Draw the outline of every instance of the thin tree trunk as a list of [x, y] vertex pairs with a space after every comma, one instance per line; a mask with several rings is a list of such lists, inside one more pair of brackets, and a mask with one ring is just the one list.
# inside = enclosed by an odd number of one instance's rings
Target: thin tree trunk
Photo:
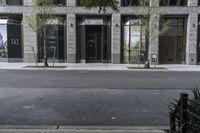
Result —
[[43, 39], [44, 47], [44, 66], [47, 67], [48, 67], [48, 61], [47, 50], [46, 37], [46, 27], [45, 25], [43, 31], [44, 35]]

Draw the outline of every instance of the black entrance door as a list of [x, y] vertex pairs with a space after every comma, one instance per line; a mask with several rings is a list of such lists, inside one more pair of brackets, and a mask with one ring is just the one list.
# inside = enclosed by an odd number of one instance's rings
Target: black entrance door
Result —
[[102, 30], [101, 26], [87, 26], [86, 29], [86, 54], [87, 62], [90, 63], [95, 63], [102, 62], [103, 58], [102, 57], [102, 45], [103, 47], [102, 42]]

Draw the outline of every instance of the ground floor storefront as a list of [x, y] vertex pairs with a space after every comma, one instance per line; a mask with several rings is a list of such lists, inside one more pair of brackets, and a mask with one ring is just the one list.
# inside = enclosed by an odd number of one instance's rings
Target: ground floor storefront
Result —
[[[49, 20], [46, 27], [46, 37], [47, 55], [50, 62], [82, 63], [109, 63], [118, 64], [122, 63], [127, 64], [144, 64], [148, 57], [152, 64], [189, 64], [194, 65], [200, 63], [200, 49], [199, 44], [200, 36], [199, 19], [187, 15], [166, 15], [160, 19], [160, 24], [158, 21], [158, 31], [163, 22], [168, 24], [168, 30], [165, 32], [150, 38], [148, 47], [147, 44], [146, 34], [142, 29], [142, 22], [137, 16], [133, 15], [130, 16], [117, 14], [111, 15], [77, 15], [73, 14], [65, 15], [62, 14]], [[15, 15], [5, 14], [0, 16], [0, 62], [42, 62], [44, 58], [44, 41], [37, 34], [33, 32], [27, 24], [25, 15], [21, 14]]]

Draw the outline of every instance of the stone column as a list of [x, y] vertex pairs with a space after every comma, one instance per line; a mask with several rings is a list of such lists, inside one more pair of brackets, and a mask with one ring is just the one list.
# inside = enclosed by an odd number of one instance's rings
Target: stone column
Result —
[[111, 39], [112, 45], [111, 43], [112, 51], [111, 49], [112, 55], [111, 53], [112, 63], [115, 64], [120, 64], [121, 58], [121, 15], [119, 14], [113, 14], [112, 17], [112, 41]]
[[197, 39], [198, 23], [198, 13], [197, 13], [193, 12], [195, 13], [190, 13], [188, 18], [187, 31], [187, 36], [186, 51], [186, 64], [191, 65], [196, 65], [197, 63]]
[[[27, 20], [28, 17], [30, 16], [33, 9], [31, 6], [32, 6], [32, 0], [24, 0], [24, 5], [27, 7], [24, 7], [23, 20], [22, 25], [23, 23], [23, 34], [24, 50], [23, 48], [24, 52], [24, 62], [35, 62], [35, 54], [37, 59], [38, 50], [37, 45], [38, 44], [37, 41], [37, 35], [29, 26]], [[34, 52], [33, 50], [34, 48]]]
[[198, 6], [198, 0], [188, 0], [188, 6]]
[[119, 8], [121, 5], [121, 0], [117, 0], [119, 3]]
[[[186, 41], [187, 39], [186, 48], [186, 64], [193, 65], [197, 64], [197, 40], [198, 24], [198, 14], [194, 12], [195, 13], [190, 13], [188, 17], [187, 32], [187, 37]], [[198, 6], [198, 0], [188, 0], [188, 6]]]
[[76, 1], [78, 0], [67, 0], [67, 6], [76, 6]]
[[67, 14], [67, 62], [70, 63], [76, 63], [76, 18], [75, 14]]
[[23, 2], [24, 6], [32, 6], [33, 2], [32, 4], [32, 0], [24, 0]]
[[[158, 7], [159, 5], [159, 1], [151, 0], [150, 3], [151, 12], [150, 19], [150, 27], [149, 32], [150, 30], [149, 46], [149, 57], [150, 63], [155, 65], [159, 64], [159, 11], [155, 8], [153, 7]], [[152, 58], [156, 58], [154, 57], [158, 58], [153, 62], [152, 59]]]

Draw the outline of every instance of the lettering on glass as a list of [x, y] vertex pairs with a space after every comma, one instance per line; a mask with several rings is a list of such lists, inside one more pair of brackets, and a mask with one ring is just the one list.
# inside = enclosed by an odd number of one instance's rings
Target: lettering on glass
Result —
[[19, 39], [13, 39], [12, 37], [11, 41], [11, 45], [19, 45]]

